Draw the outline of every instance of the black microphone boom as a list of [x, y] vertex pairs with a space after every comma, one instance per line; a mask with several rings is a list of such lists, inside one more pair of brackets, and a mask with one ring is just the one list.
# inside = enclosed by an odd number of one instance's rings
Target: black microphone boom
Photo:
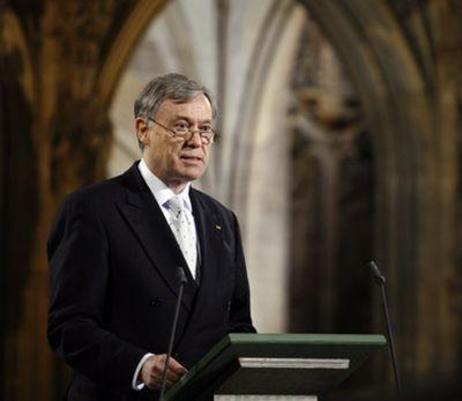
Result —
[[166, 379], [170, 357], [172, 352], [175, 335], [178, 322], [179, 311], [183, 295], [184, 287], [187, 282], [187, 278], [185, 273], [183, 267], [179, 266], [177, 269], [177, 279], [180, 285], [179, 290], [173, 322], [169, 342], [168, 350], [165, 362], [162, 378], [161, 390], [159, 400], [163, 401], [164, 397], [165, 387], [166, 383]]
[[392, 361], [393, 368], [395, 381], [397, 389], [398, 395], [401, 399], [401, 385], [396, 357], [392, 331], [391, 322], [387, 300], [385, 288], [386, 279], [374, 261], [370, 261], [368, 265], [372, 272], [378, 284], [381, 288], [382, 301], [383, 305], [383, 309], [385, 317], [390, 350]]

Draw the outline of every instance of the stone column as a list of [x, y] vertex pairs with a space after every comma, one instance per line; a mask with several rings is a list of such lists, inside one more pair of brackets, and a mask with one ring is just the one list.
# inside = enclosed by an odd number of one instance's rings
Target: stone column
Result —
[[[81, 186], [104, 178], [112, 136], [108, 113], [109, 102], [116, 84], [117, 74], [130, 54], [130, 50], [147, 25], [166, 1], [144, 0], [121, 2], [115, 0], [73, 1], [38, 0], [33, 2], [10, 2], [8, 7], [0, 5], [0, 117], [1, 139], [0, 145], [1, 227], [0, 269], [1, 323], [0, 339], [2, 346], [0, 391], [8, 401], [47, 400], [61, 399], [68, 374], [62, 362], [52, 355], [46, 340], [48, 297], [48, 269], [46, 257], [46, 242], [51, 222], [57, 207], [65, 195]], [[119, 59], [114, 62], [114, 52], [118, 54]], [[124, 29], [129, 23], [132, 29]]]

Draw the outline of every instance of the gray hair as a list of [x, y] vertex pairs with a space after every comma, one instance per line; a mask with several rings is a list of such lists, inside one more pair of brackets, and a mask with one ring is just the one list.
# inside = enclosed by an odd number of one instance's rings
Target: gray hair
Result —
[[139, 117], [146, 118], [153, 116], [157, 111], [161, 103], [165, 100], [170, 99], [177, 103], [185, 103], [191, 100], [199, 94], [203, 94], [209, 101], [212, 107], [213, 117], [216, 118], [216, 110], [212, 98], [211, 92], [204, 86], [198, 82], [190, 79], [181, 74], [174, 73], [170, 73], [155, 78], [148, 83], [135, 101], [134, 108], [135, 118]]

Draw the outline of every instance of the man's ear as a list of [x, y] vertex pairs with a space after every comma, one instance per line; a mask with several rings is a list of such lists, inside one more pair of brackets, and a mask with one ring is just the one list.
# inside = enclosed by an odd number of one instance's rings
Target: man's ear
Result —
[[149, 126], [145, 119], [138, 117], [135, 120], [135, 126], [137, 138], [139, 142], [145, 145], [149, 142], [149, 135], [148, 137]]

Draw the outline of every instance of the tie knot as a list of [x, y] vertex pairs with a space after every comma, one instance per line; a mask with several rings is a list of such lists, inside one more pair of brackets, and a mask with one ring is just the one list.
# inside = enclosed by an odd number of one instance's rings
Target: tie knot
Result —
[[182, 211], [183, 209], [183, 201], [179, 197], [175, 196], [168, 201], [168, 205], [169, 209], [173, 212], [174, 216], [178, 217]]

